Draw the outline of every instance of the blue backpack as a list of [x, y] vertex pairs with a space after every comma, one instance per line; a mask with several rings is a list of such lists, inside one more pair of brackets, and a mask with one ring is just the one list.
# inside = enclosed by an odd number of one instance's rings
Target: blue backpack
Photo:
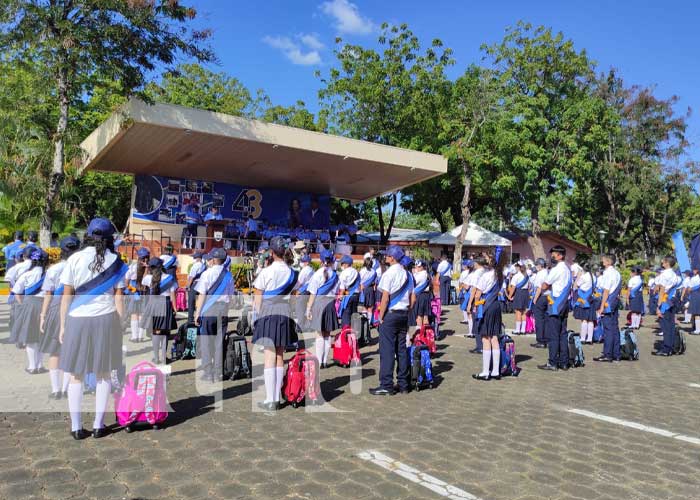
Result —
[[567, 332], [568, 336], [569, 365], [573, 367], [580, 367], [585, 366], [585, 358], [581, 340], [579, 334], [570, 330]]
[[639, 359], [639, 351], [637, 343], [637, 338], [636, 333], [632, 329], [626, 328], [620, 330], [620, 343], [621, 359], [633, 361]]
[[411, 381], [413, 386], [416, 391], [420, 390], [420, 387], [427, 384], [431, 389], [433, 381], [432, 366], [429, 350], [427, 346], [421, 345], [419, 346], [412, 346], [408, 347], [408, 352], [411, 369]]
[[593, 342], [598, 343], [602, 342], [603, 340], [604, 332], [602, 324], [602, 321], [599, 320], [596, 325], [593, 332]]
[[514, 340], [508, 335], [502, 334], [499, 339], [500, 351], [500, 372], [501, 376], [511, 376], [516, 377], [520, 374], [521, 370], [517, 365]]

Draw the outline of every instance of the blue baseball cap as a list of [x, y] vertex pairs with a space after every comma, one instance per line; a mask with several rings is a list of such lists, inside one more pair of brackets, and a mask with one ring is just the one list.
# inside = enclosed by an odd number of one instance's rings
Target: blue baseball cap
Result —
[[398, 262], [402, 261], [401, 260], [404, 256], [405, 255], [403, 250], [397, 245], [392, 245], [386, 248], [385, 255], [393, 258]]
[[344, 264], [352, 266], [353, 262], [353, 258], [348, 255], [343, 255], [341, 259], [340, 260], [340, 264]]
[[148, 248], [142, 247], [137, 250], [137, 257], [140, 259], [150, 256], [150, 252]]
[[203, 257], [203, 253], [198, 251], [193, 254], [193, 258], [201, 258]]
[[216, 248], [212, 250], [210, 254], [211, 258], [216, 259], [220, 259], [222, 260], [226, 259], [227, 255], [226, 251], [222, 248]]
[[73, 236], [66, 236], [60, 241], [59, 246], [62, 250], [66, 251], [70, 251], [78, 249], [80, 245], [80, 240]]
[[274, 236], [270, 241], [269, 246], [270, 250], [271, 250], [275, 253], [282, 253], [286, 250], [287, 246], [287, 242], [283, 237], [279, 236]]
[[202, 259], [206, 261], [210, 260], [212, 258], [210, 253], [205, 253], [202, 255]]
[[49, 255], [42, 251], [42, 250], [34, 247], [30, 255], [30, 259], [32, 260], [36, 260], [36, 261], [44, 259], [44, 255], [48, 256]]
[[110, 237], [115, 233], [115, 229], [111, 221], [107, 219], [103, 218], [94, 218], [89, 224], [87, 230], [87, 235], [91, 237]]
[[335, 256], [333, 251], [329, 250], [324, 250], [320, 253], [320, 257], [321, 261], [328, 262], [334, 262], [335, 260]]
[[425, 263], [423, 260], [419, 259], [418, 259], [414, 261], [414, 266], [417, 267], [425, 268]]
[[404, 255], [400, 260], [400, 264], [405, 267], [409, 267], [413, 262], [413, 260], [408, 256]]
[[311, 261], [311, 257], [308, 255], [303, 255], [300, 260], [300, 262], [305, 263], [307, 263]]
[[469, 267], [473, 266], [473, 261], [470, 259], [463, 259], [462, 262], [462, 266], [465, 267]]
[[23, 250], [24, 256], [26, 258], [31, 258], [32, 252], [38, 249], [39, 248], [32, 244], [28, 244]]
[[162, 266], [162, 262], [160, 258], [157, 257], [153, 257], [148, 261], [148, 265], [151, 267], [157, 267]]

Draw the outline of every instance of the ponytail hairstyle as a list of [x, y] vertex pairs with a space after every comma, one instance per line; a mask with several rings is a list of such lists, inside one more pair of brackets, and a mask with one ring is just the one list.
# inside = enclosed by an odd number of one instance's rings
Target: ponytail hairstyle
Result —
[[137, 260], [137, 276], [136, 278], [137, 286], [140, 286], [141, 283], [147, 268], [147, 265], [149, 257], [145, 257]]
[[151, 266], [151, 273], [152, 277], [150, 289], [151, 291], [151, 295], [159, 295], [161, 291], [160, 288], [160, 282], [162, 277], [163, 269], [162, 264], [155, 266]]
[[492, 261], [497, 281], [501, 286], [504, 280], [504, 268], [505, 262], [504, 255], [502, 251], [502, 247], [497, 247]]
[[114, 241], [112, 237], [102, 237], [88, 236], [86, 235], [83, 242], [82, 248], [95, 247], [95, 257], [93, 261], [88, 267], [91, 272], [102, 272], [104, 268], [105, 257], [107, 250], [112, 249]]
[[366, 269], [371, 271], [373, 268], [372, 263], [373, 265], [372, 259], [373, 258], [369, 257], [365, 259], [363, 265]]

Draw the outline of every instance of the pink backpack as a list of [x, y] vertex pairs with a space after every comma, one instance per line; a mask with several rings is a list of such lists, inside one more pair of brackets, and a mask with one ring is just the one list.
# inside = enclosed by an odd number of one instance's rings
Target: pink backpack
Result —
[[317, 358], [313, 354], [303, 349], [299, 349], [289, 362], [287, 367], [287, 371], [283, 380], [282, 393], [286, 401], [296, 408], [308, 397], [311, 402], [318, 402], [321, 397], [319, 374], [319, 363]]
[[361, 362], [357, 342], [357, 338], [350, 326], [346, 326], [336, 336], [333, 345], [333, 359], [338, 362], [339, 365], [348, 367], [352, 364], [360, 364]]
[[440, 297], [434, 297], [431, 301], [431, 309], [433, 316], [437, 318], [437, 321], [439, 324], [442, 313], [442, 306], [441, 302]]
[[117, 422], [129, 432], [131, 431], [130, 425], [136, 422], [146, 422], [155, 427], [164, 422], [168, 415], [168, 405], [166, 393], [165, 376], [155, 365], [147, 361], [142, 361], [132, 368], [128, 374], [121, 391], [115, 393], [115, 409]]
[[176, 292], [176, 309], [179, 311], [185, 311], [188, 309], [187, 304], [187, 296], [186, 289], [182, 288], [178, 288]]
[[527, 311], [526, 315], [526, 319], [525, 332], [526, 333], [530, 334], [535, 332], [535, 321], [534, 316], [531, 311]]

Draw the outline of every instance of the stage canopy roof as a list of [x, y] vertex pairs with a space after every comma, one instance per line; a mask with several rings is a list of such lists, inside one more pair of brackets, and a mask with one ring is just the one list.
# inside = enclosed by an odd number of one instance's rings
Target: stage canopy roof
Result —
[[443, 174], [447, 169], [447, 160], [442, 156], [388, 146], [176, 105], [148, 104], [133, 98], [92, 132], [81, 144], [84, 153], [80, 166], [81, 171], [89, 169], [114, 172], [222, 182], [254, 187], [264, 187], [325, 194], [354, 201], [364, 201]]

